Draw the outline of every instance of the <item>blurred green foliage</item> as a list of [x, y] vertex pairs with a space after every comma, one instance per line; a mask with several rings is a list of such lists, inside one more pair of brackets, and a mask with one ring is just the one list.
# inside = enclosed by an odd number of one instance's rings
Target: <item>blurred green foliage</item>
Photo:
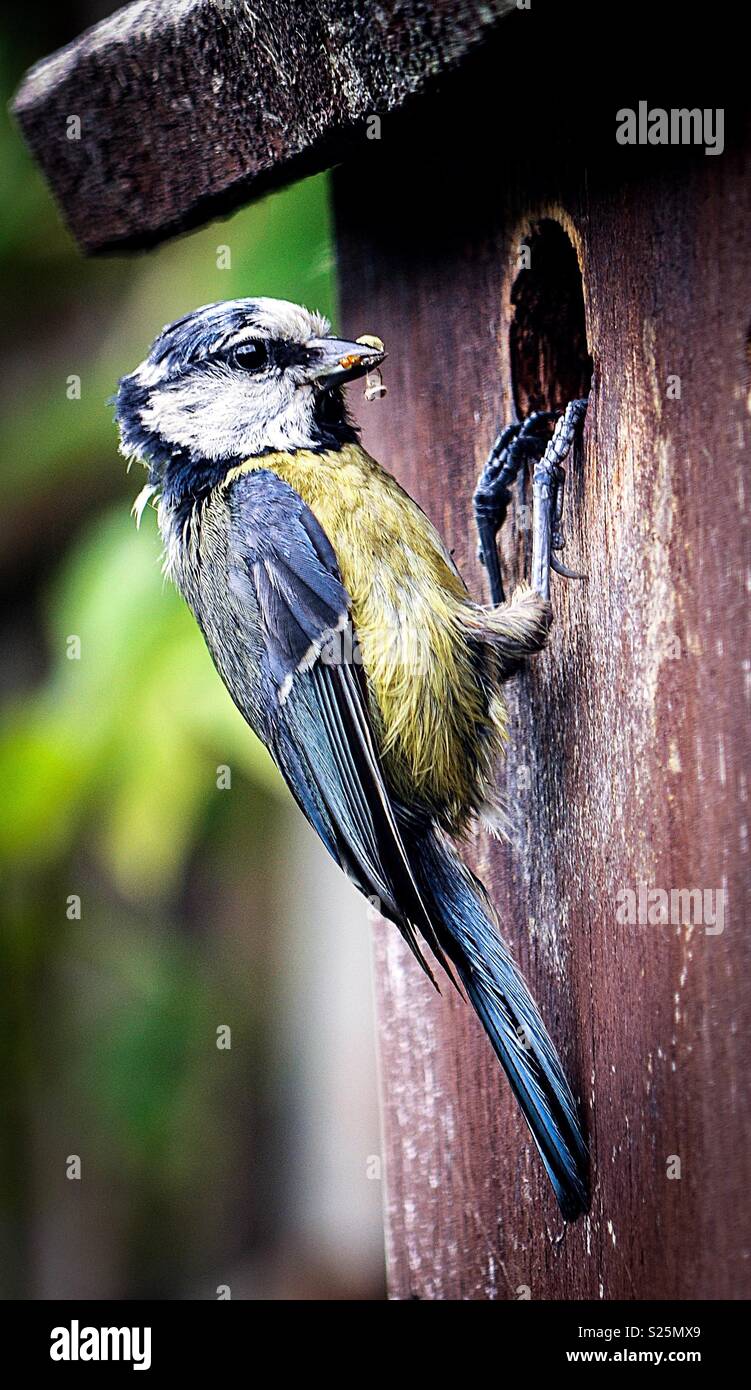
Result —
[[[162, 575], [159, 539], [151, 510], [138, 533], [129, 512], [142, 481], [119, 458], [109, 398], [164, 324], [201, 303], [257, 292], [297, 300], [333, 316], [332, 247], [327, 178], [315, 178], [147, 254], [86, 262], [76, 251], [15, 129], [1, 118], [0, 149], [4, 178], [0, 255], [4, 307], [10, 322], [0, 375], [3, 583], [20, 616], [3, 630], [6, 679], [0, 731], [0, 777], [6, 813], [0, 824], [3, 923], [0, 929], [1, 1095], [6, 1121], [0, 1140], [0, 1226], [8, 1242], [0, 1260], [9, 1293], [34, 1292], [41, 1191], [66, 1210], [73, 1198], [62, 1178], [64, 1154], [84, 1150], [104, 1190], [114, 1190], [113, 1174], [126, 1180], [121, 1283], [111, 1291], [127, 1296], [167, 1289], [191, 1276], [190, 1250], [199, 1241], [180, 1205], [199, 1181], [210, 1188], [251, 1141], [240, 1131], [262, 1121], [266, 969], [262, 944], [244, 941], [244, 911], [266, 912], [259, 866], [270, 860], [281, 780], [220, 684], [194, 622]], [[228, 1055], [218, 1080], [215, 1028], [226, 1021], [247, 1041], [258, 1081], [253, 1116], [248, 1114], [248, 1056]], [[233, 796], [217, 792], [219, 764], [232, 767]], [[65, 917], [69, 894], [83, 897], [82, 921]], [[72, 374], [81, 378], [81, 398], [70, 400], [66, 388]]]
[[[162, 325], [200, 303], [256, 292], [299, 300], [332, 315], [331, 238], [326, 178], [310, 179], [237, 214], [139, 258], [86, 262], [77, 255], [17, 137], [6, 126], [0, 152], [7, 179], [0, 261], [7, 284], [23, 282], [27, 313], [30, 286], [45, 327], [36, 360], [25, 363], [25, 390], [4, 413], [0, 433], [5, 493], [28, 520], [38, 498], [79, 477], [98, 480], [101, 470], [110, 469], [122, 499], [64, 538], [64, 561], [46, 581], [44, 620], [50, 666], [48, 680], [6, 707], [0, 747], [0, 773], [13, 813], [0, 831], [0, 860], [28, 866], [64, 856], [88, 823], [104, 865], [124, 894], [170, 891], [179, 875], [202, 805], [214, 786], [210, 766], [231, 761], [270, 792], [278, 785], [276, 772], [232, 705], [212, 669], [195, 624], [162, 576], [152, 512], [137, 534], [128, 509], [143, 480], [126, 475], [108, 402], [119, 376], [136, 364]], [[71, 373], [81, 377], [81, 400], [68, 400], [65, 383]], [[218, 247], [230, 249], [231, 269], [218, 269]], [[69, 637], [80, 637], [80, 660], [70, 658]]]
[[205, 800], [216, 792], [216, 760], [246, 774], [272, 793], [280, 789], [278, 775], [261, 745], [255, 740], [219, 682], [191, 615], [160, 573], [160, 549], [152, 512], [138, 534], [124, 506], [95, 519], [85, 530], [48, 588], [45, 631], [53, 658], [49, 675], [40, 688], [7, 712], [0, 743], [0, 777], [14, 812], [0, 829], [0, 858], [21, 867], [53, 863], [71, 852], [77, 838], [86, 833], [116, 887], [124, 896], [159, 897], [170, 895], [178, 882]]
[[[330, 314], [332, 297], [329, 217], [325, 179], [313, 179], [136, 261], [117, 266], [119, 302], [103, 307], [99, 340], [71, 346], [64, 330], [47, 349], [41, 371], [30, 375], [25, 399], [6, 412], [0, 436], [6, 488], [11, 494], [23, 480], [24, 508], [33, 508], [35, 492], [48, 488], [51, 478], [108, 467], [122, 475], [122, 502], [114, 513], [96, 518], [74, 542], [48, 589], [47, 630], [52, 666], [49, 682], [17, 711], [6, 711], [6, 731], [0, 749], [0, 775], [11, 794], [14, 816], [0, 837], [0, 855], [45, 861], [68, 849], [86, 813], [97, 818], [97, 843], [123, 891], [171, 884], [179, 869], [194, 825], [209, 753], [233, 755], [249, 774], [272, 786], [273, 772], [215, 678], [193, 622], [161, 578], [153, 526], [136, 535], [126, 502], [141, 486], [127, 481], [107, 401], [119, 376], [138, 362], [159, 327], [199, 303], [260, 291], [307, 302]], [[12, 218], [2, 260], [15, 252], [23, 264], [30, 257], [37, 275], [39, 253], [73, 270], [57, 282], [75, 301], [85, 288], [90, 309], [114, 278], [110, 264], [80, 262], [58, 224], [49, 199], [40, 207], [27, 193], [39, 180], [12, 140], [10, 208], [25, 204], [31, 225], [47, 224], [48, 238], [17, 238], [17, 217]], [[82, 378], [82, 400], [67, 399], [66, 376], [74, 372]], [[68, 636], [81, 637], [81, 662], [68, 660]], [[217, 246], [230, 246], [231, 269], [217, 269]]]

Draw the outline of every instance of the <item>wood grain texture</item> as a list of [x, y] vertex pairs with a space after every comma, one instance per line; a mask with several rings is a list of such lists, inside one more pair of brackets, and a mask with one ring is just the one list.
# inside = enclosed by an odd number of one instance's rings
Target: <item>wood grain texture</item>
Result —
[[[141, 0], [95, 26], [68, 47], [32, 68], [17, 94], [13, 108], [27, 142], [46, 175], [73, 235], [86, 252], [149, 244], [230, 210], [260, 193], [333, 164], [350, 150], [372, 114], [385, 116], [425, 89], [438, 74], [450, 69], [516, 6], [513, 0], [397, 0], [353, 4], [347, 0]], [[70, 138], [70, 117], [80, 118], [80, 138]]]
[[[357, 407], [367, 447], [401, 480], [436, 522], [475, 592], [485, 594], [469, 506], [474, 481], [495, 431], [513, 414], [510, 341], [519, 243], [545, 217], [565, 228], [579, 254], [594, 385], [582, 454], [569, 467], [567, 562], [588, 572], [584, 585], [552, 579], [556, 621], [548, 651], [510, 689], [512, 742], [503, 778], [516, 823], [515, 843], [507, 848], [478, 833], [469, 857], [484, 879], [582, 1102], [593, 1157], [594, 1195], [590, 1216], [566, 1229], [500, 1069], [471, 1010], [448, 988], [437, 998], [393, 930], [384, 924], [375, 933], [385, 1141], [389, 1281], [399, 1299], [595, 1299], [738, 1298], [750, 1296], [748, 734], [749, 721], [747, 367], [749, 300], [747, 134], [735, 120], [722, 158], [687, 150], [622, 150], [614, 140], [616, 100], [605, 89], [563, 102], [544, 92], [517, 139], [515, 93], [498, 94], [497, 74], [510, 55], [490, 45], [482, 57], [392, 132], [379, 151], [335, 176], [343, 331], [379, 333], [388, 348], [385, 401]], [[650, 888], [727, 890], [724, 931], [709, 935], [703, 926], [618, 923], [619, 892]], [[524, 564], [523, 539], [512, 521], [502, 547], [507, 572]], [[670, 375], [680, 376], [680, 400], [667, 395]], [[668, 1178], [671, 1155], [681, 1159], [681, 1179]], [[566, 362], [561, 343], [543, 360]], [[498, 134], [491, 159], [486, 132]]]

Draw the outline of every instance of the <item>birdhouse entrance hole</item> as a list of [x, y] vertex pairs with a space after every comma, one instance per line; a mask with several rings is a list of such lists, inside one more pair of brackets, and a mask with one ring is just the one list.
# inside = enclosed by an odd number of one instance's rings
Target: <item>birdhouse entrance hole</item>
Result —
[[522, 249], [523, 264], [512, 286], [511, 297], [514, 313], [510, 329], [510, 352], [515, 406], [520, 420], [535, 410], [562, 410], [571, 400], [586, 396], [590, 388], [593, 366], [587, 343], [582, 278], [574, 245], [561, 224], [551, 218], [536, 223], [524, 238]]

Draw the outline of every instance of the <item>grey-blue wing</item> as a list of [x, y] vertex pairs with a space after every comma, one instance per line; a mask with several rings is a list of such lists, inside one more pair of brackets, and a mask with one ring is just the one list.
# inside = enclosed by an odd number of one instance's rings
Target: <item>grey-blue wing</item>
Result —
[[[269, 748], [299, 805], [334, 858], [367, 896], [377, 897], [385, 915], [395, 920], [425, 971], [432, 976], [415, 934], [418, 928], [441, 963], [448, 968], [413, 875], [399, 825], [399, 807], [389, 795], [370, 720], [364, 671], [351, 655], [357, 645], [333, 640], [350, 622], [350, 603], [331, 544], [309, 507], [291, 487], [270, 470], [260, 469], [240, 475], [231, 485], [228, 498], [231, 522], [231, 581], [236, 594], [250, 583], [263, 643], [262, 673]], [[231, 691], [242, 708], [242, 691]]]

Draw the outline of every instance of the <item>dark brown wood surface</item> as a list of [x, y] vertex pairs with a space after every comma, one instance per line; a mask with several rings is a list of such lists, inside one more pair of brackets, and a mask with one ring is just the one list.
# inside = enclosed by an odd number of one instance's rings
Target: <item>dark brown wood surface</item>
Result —
[[[509, 848], [478, 834], [471, 852], [563, 1055], [586, 1118], [595, 1186], [590, 1216], [566, 1229], [511, 1094], [472, 1011], [449, 987], [438, 998], [391, 927], [375, 931], [386, 1161], [388, 1266], [393, 1297], [426, 1299], [739, 1298], [751, 1295], [749, 1196], [748, 721], [749, 717], [747, 363], [749, 325], [749, 192], [742, 127], [733, 125], [721, 158], [686, 150], [622, 150], [614, 140], [616, 103], [604, 92], [594, 109], [545, 101], [500, 148], [497, 175], [485, 133], [513, 129], [514, 103], [497, 101], [501, 55], [490, 50], [414, 120], [393, 127], [379, 154], [340, 170], [335, 179], [344, 331], [379, 333], [388, 348], [386, 399], [357, 407], [369, 450], [397, 475], [436, 522], [475, 592], [486, 593], [476, 556], [469, 498], [493, 434], [515, 407], [560, 401], [595, 366], [583, 453], [569, 467], [567, 562], [589, 574], [582, 585], [552, 578], [556, 620], [549, 649], [510, 690], [511, 744], [503, 777], [517, 830]], [[724, 928], [618, 923], [619, 892], [697, 888], [727, 893]], [[523, 537], [512, 521], [502, 547], [507, 572], [524, 564]], [[532, 245], [532, 268], [518, 273], [519, 246]], [[670, 399], [669, 377], [680, 377], [680, 399]]]
[[35, 65], [18, 91], [13, 108], [26, 139], [46, 175], [72, 233], [86, 252], [148, 244], [228, 211], [271, 188], [325, 168], [344, 156], [368, 131], [368, 117], [393, 112], [452, 67], [517, 6], [514, 0], [389, 0], [357, 5], [346, 0], [144, 0], [117, 11], [59, 53]]

